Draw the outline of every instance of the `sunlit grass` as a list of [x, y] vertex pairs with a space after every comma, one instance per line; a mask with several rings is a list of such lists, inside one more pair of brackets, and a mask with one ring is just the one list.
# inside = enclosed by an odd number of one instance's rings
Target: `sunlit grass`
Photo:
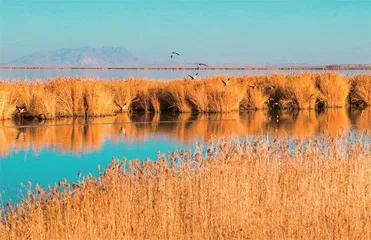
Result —
[[282, 139], [270, 140], [264, 137], [249, 139], [212, 139], [206, 144], [197, 144], [194, 152], [179, 151], [169, 154], [158, 153], [158, 160], [142, 162], [135, 160], [129, 162], [114, 160], [105, 170], [101, 170], [101, 177], [86, 176], [76, 183], [68, 183], [62, 181], [57, 185], [44, 189], [30, 184], [23, 189], [28, 192], [28, 197], [18, 206], [6, 206], [3, 220], [0, 224], [0, 234], [3, 239], [170, 239], [178, 238], [183, 239], [237, 238], [262, 239], [269, 238], [286, 239], [309, 238], [321, 239], [326, 238], [371, 238], [371, 170], [370, 138], [359, 134], [351, 141], [348, 135], [324, 136], [308, 140]]
[[[323, 74], [309, 73], [302, 73], [287, 75], [281, 74], [254, 76], [231, 77], [222, 75], [196, 80], [184, 80], [160, 81], [148, 80], [139, 78], [118, 80], [91, 79], [75, 77], [69, 78], [61, 77], [47, 81], [33, 80], [29, 82], [14, 80], [6, 81], [0, 81], [0, 119], [9, 119], [15, 116], [16, 112], [15, 105], [25, 105], [32, 114], [45, 114], [48, 118], [69, 117], [88, 117], [113, 115], [122, 110], [120, 106], [127, 104], [125, 111], [142, 112], [166, 112], [170, 111], [206, 113], [215, 112], [230, 112], [245, 109], [260, 109], [269, 108], [278, 103], [280, 108], [301, 109], [314, 109], [320, 103], [325, 107], [365, 106], [370, 104], [370, 89], [371, 75], [359, 75], [351, 78], [342, 76], [333, 72]], [[230, 79], [229, 86], [224, 86], [222, 80]]]
[[350, 90], [350, 80], [336, 73], [330, 72], [323, 74], [317, 78], [317, 85], [320, 90], [323, 100], [326, 104], [327, 107], [344, 107], [347, 103], [346, 98], [347, 100]]
[[352, 103], [359, 105], [360, 104], [371, 105], [371, 79], [369, 75], [359, 75], [354, 78], [352, 82], [353, 85], [352, 98], [353, 96]]

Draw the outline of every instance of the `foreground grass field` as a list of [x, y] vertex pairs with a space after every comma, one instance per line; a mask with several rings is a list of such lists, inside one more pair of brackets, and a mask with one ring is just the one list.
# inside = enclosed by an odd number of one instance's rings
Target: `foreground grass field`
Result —
[[96, 178], [91, 176], [83, 178], [77, 183], [69, 183], [62, 181], [57, 185], [44, 189], [28, 183], [29, 197], [18, 206], [6, 206], [0, 226], [0, 236], [4, 239], [188, 239], [248, 238], [255, 239], [271, 238], [278, 239], [289, 238], [336, 239], [341, 238], [366, 239], [371, 237], [371, 170], [370, 134], [354, 135], [323, 136], [309, 140], [286, 139], [276, 140], [262, 137], [251, 139], [211, 139], [207, 145], [198, 144], [195, 152], [179, 151], [172, 153], [158, 153], [157, 161], [147, 161], [142, 163], [137, 160], [128, 162], [115, 160]]
[[349, 106], [362, 107], [371, 104], [371, 75], [344, 76], [331, 72], [322, 74], [310, 73], [302, 73], [291, 75], [270, 75], [231, 77], [228, 85], [224, 86], [223, 81], [227, 80], [229, 76], [218, 76], [196, 80], [157, 81], [142, 79], [114, 80], [110, 81], [78, 78], [67, 78], [61, 77], [44, 82], [40, 81], [26, 82], [14, 80], [10, 81], [0, 81], [0, 119], [9, 119], [14, 117], [16, 112], [16, 106], [26, 106], [28, 110], [36, 116], [42, 114], [48, 118], [67, 117], [84, 117], [112, 115], [120, 111], [147, 112], [164, 112], [168, 111], [185, 112], [229, 112], [244, 109], [261, 109], [275, 107], [291, 109], [318, 109]]

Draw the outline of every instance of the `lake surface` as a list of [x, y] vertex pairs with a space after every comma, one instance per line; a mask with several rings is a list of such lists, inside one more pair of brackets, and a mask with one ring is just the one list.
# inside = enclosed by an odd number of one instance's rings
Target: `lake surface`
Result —
[[220, 138], [265, 136], [269, 137], [312, 138], [325, 134], [333, 135], [346, 132], [362, 132], [369, 142], [371, 127], [371, 107], [362, 111], [357, 110], [349, 111], [342, 109], [330, 109], [326, 112], [319, 114], [313, 111], [301, 111], [294, 113], [259, 111], [223, 114], [198, 115], [186, 114], [168, 114], [164, 115], [144, 114], [131, 115], [124, 113], [117, 116], [91, 119], [87, 121], [83, 119], [73, 119], [51, 120], [35, 124], [20, 124], [10, 120], [0, 122], [0, 189], [2, 205], [9, 200], [13, 202], [19, 202], [26, 187], [20, 187], [21, 182], [26, 185], [28, 181], [32, 182], [33, 186], [37, 183], [45, 187], [65, 178], [69, 181], [79, 181], [77, 174], [81, 169], [83, 177], [90, 173], [98, 175], [97, 164], [103, 169], [111, 161], [112, 157], [145, 160], [146, 158], [157, 159], [157, 151], [164, 153], [178, 149], [194, 150], [197, 142], [203, 142], [214, 136]]
[[[185, 77], [189, 74], [193, 75], [198, 71], [194, 70], [122, 70], [94, 70], [88, 69], [84, 70], [44, 69], [0, 69], [0, 79], [6, 80], [13, 79], [25, 79], [29, 80], [36, 79], [45, 79], [54, 78], [60, 76], [65, 76], [70, 77], [75, 76], [105, 79], [116, 79], [140, 77], [151, 79], [160, 79], [164, 80], [175, 79], [180, 79]], [[232, 76], [268, 74], [279, 73], [287, 73], [303, 72], [303, 70], [231, 70], [199, 70], [199, 77], [208, 77], [218, 75], [228, 75]], [[371, 70], [346, 70], [342, 71], [336, 71], [343, 75], [355, 75], [363, 73], [371, 73]], [[320, 73], [326, 72], [328, 71], [308, 71]]]

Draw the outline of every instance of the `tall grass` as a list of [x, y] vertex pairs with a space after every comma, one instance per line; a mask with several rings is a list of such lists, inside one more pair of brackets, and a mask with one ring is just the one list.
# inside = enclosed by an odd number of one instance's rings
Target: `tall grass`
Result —
[[164, 95], [164, 99], [167, 104], [169, 106], [166, 110], [176, 111], [181, 112], [191, 112], [192, 108], [190, 104], [189, 94], [190, 90], [189, 91], [190, 86], [188, 86], [185, 84], [179, 84], [177, 85], [173, 84], [169, 84], [166, 92]]
[[205, 84], [208, 106], [208, 112], [225, 112], [238, 111], [240, 107], [240, 103], [245, 95], [245, 90], [246, 86], [242, 86], [238, 83], [236, 78], [230, 78], [230, 85], [226, 86], [221, 81], [229, 78], [226, 76], [219, 76], [209, 79], [205, 79]]
[[253, 76], [252, 77], [244, 76], [240, 79], [239, 86], [240, 89], [246, 89], [246, 93], [244, 98], [242, 99], [240, 104], [242, 109], [251, 109], [255, 110], [260, 109], [265, 109], [269, 107], [268, 101], [270, 97], [270, 94], [266, 92], [266, 89], [267, 83], [269, 84], [267, 80], [267, 76], [261, 76]]
[[333, 137], [323, 136], [314, 140], [295, 140], [285, 139], [268, 141], [262, 137], [250, 141], [213, 139], [204, 145], [198, 144], [195, 151], [177, 151], [169, 155], [159, 153], [156, 161], [141, 162], [137, 159], [129, 162], [114, 159], [98, 178], [88, 176], [76, 183], [69, 183], [62, 181], [57, 185], [44, 189], [31, 183], [28, 186], [28, 197], [18, 206], [7, 206], [3, 214], [4, 218], [0, 225], [0, 236], [4, 239], [181, 239], [296, 239], [301, 238], [330, 239], [366, 239], [371, 237], [371, 160], [369, 139], [361, 135], [356, 136], [364, 140], [350, 142], [347, 134]]
[[[78, 78], [70, 78], [72, 79], [64, 78], [59, 78], [49, 82], [50, 86], [52, 90], [51, 92], [56, 95], [56, 106], [58, 106], [55, 117], [65, 116], [68, 117], [85, 116], [84, 97], [84, 84], [85, 82]], [[30, 111], [34, 111], [34, 109], [30, 109]], [[32, 85], [32, 83], [29, 84]]]
[[87, 116], [103, 116], [108, 113], [112, 115], [112, 109], [114, 109], [114, 99], [106, 84], [99, 81], [94, 80], [92, 81], [88, 81], [85, 85], [83, 96], [84, 111]]
[[352, 91], [351, 102], [358, 105], [371, 105], [371, 79], [369, 75], [357, 75], [359, 76], [355, 76], [352, 80]]
[[287, 77], [287, 82], [285, 88], [286, 98], [293, 100], [294, 106], [300, 109], [315, 109], [316, 105], [316, 102], [318, 98], [319, 92], [315, 85], [315, 80], [316, 80], [314, 75], [309, 73], [305, 73], [301, 74], [293, 75]]
[[10, 88], [9, 83], [1, 82], [0, 83], [0, 119], [8, 118], [8, 116], [12, 116], [11, 115], [14, 110], [15, 109], [9, 108], [12, 103], [11, 102], [12, 96], [11, 98], [11, 94], [12, 92], [8, 89]]
[[343, 107], [347, 104], [347, 100], [350, 90], [350, 80], [342, 76], [337, 73], [332, 72], [328, 72], [320, 75], [317, 79], [317, 85], [320, 91], [325, 103], [327, 107]]
[[336, 73], [329, 73], [321, 74], [303, 73], [291, 75], [276, 74], [269, 76], [251, 76], [231, 77], [229, 86], [225, 86], [222, 82], [230, 77], [222, 75], [206, 78], [199, 80], [174, 80], [166, 82], [142, 79], [129, 79], [108, 81], [75, 77], [71, 78], [61, 77], [44, 82], [40, 81], [29, 82], [14, 80], [7, 82], [0, 82], [0, 119], [10, 119], [16, 114], [15, 105], [25, 105], [31, 113], [36, 115], [48, 113], [48, 118], [69, 117], [82, 117], [112, 115], [123, 110], [119, 107], [127, 104], [125, 111], [164, 112], [168, 111], [185, 112], [226, 112], [237, 111], [241, 109], [262, 109], [271, 107], [278, 104], [280, 108], [301, 109], [314, 109], [319, 102], [328, 107], [343, 107], [348, 105], [359, 106], [351, 103], [362, 101], [366, 104], [370, 104], [370, 87], [371, 75], [361, 75], [354, 77], [350, 89], [350, 80]]
[[207, 92], [206, 88], [206, 84], [203, 80], [203, 82], [194, 82], [193, 86], [189, 86], [187, 89], [186, 98], [190, 104], [191, 108], [194, 112], [207, 112], [208, 110]]

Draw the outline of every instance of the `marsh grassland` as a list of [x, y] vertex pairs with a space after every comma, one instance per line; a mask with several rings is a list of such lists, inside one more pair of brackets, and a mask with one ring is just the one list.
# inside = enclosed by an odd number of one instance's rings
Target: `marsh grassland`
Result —
[[[47, 187], [29, 182], [20, 186], [24, 199], [17, 204], [5, 203], [0, 209], [0, 239], [299, 239], [350, 239], [371, 238], [371, 142], [370, 123], [371, 85], [371, 75], [343, 76], [333, 72], [322, 73], [306, 73], [232, 77], [218, 76], [196, 80], [157, 81], [142, 79], [107, 80], [60, 77], [46, 81], [0, 81], [0, 116], [2, 127], [0, 131], [0, 155], [5, 156], [17, 149], [31, 149], [36, 152], [46, 148], [54, 148], [61, 152], [81, 152], [99, 149], [107, 139], [118, 141], [122, 138], [126, 142], [144, 140], [152, 133], [164, 134], [180, 141], [194, 141], [196, 135], [201, 142], [194, 144], [193, 151], [180, 149], [174, 152], [157, 152], [157, 159], [113, 159], [105, 169], [97, 165], [98, 175], [76, 173], [77, 181], [69, 182], [65, 179]], [[26, 107], [31, 117], [42, 114], [49, 119], [40, 121], [35, 127], [19, 126], [19, 116], [25, 112], [17, 112], [16, 106]], [[163, 118], [170, 119], [164, 112], [185, 113], [171, 115], [172, 124], [162, 125]], [[285, 111], [242, 111], [274, 108]], [[217, 112], [222, 114], [196, 114]], [[229, 85], [222, 84], [229, 78]]]
[[80, 178], [78, 182], [69, 183], [63, 180], [57, 184], [46, 189], [30, 183], [23, 187], [28, 191], [28, 197], [18, 206], [7, 205], [2, 213], [3, 219], [0, 225], [0, 235], [2, 239], [206, 239], [214, 238], [237, 239], [243, 238], [258, 239], [271, 238], [278, 239], [309, 238], [314, 239], [337, 238], [366, 239], [371, 237], [371, 158], [369, 133], [331, 136], [322, 135], [314, 139], [298, 140], [291, 138], [269, 139], [265, 137], [230, 139], [212, 138], [204, 144], [197, 144], [193, 152], [180, 150], [172, 153], [157, 153], [158, 159], [141, 162], [135, 159], [131, 161], [113, 159], [110, 165], [105, 169], [100, 169], [101, 173], [99, 177], [88, 176]]
[[124, 109], [120, 108], [126, 104], [124, 111], [139, 112], [195, 112], [199, 113], [222, 112], [229, 112], [247, 109], [261, 109], [275, 107], [286, 109], [319, 109], [351, 106], [361, 108], [371, 104], [371, 75], [343, 76], [333, 72], [321, 73], [301, 73], [289, 75], [281, 74], [253, 76], [230, 77], [230, 82], [228, 86], [224, 86], [222, 80], [227, 80], [229, 76], [218, 76], [193, 80], [186, 80], [158, 81], [143, 79], [102, 80], [73, 77], [69, 78], [61, 77], [44, 81], [35, 80], [28, 82], [16, 80], [8, 81], [0, 81], [0, 119], [12, 119], [16, 113], [16, 105], [27, 107], [28, 111], [36, 115], [44, 113], [47, 118], [70, 117], [88, 117], [112, 115]]

